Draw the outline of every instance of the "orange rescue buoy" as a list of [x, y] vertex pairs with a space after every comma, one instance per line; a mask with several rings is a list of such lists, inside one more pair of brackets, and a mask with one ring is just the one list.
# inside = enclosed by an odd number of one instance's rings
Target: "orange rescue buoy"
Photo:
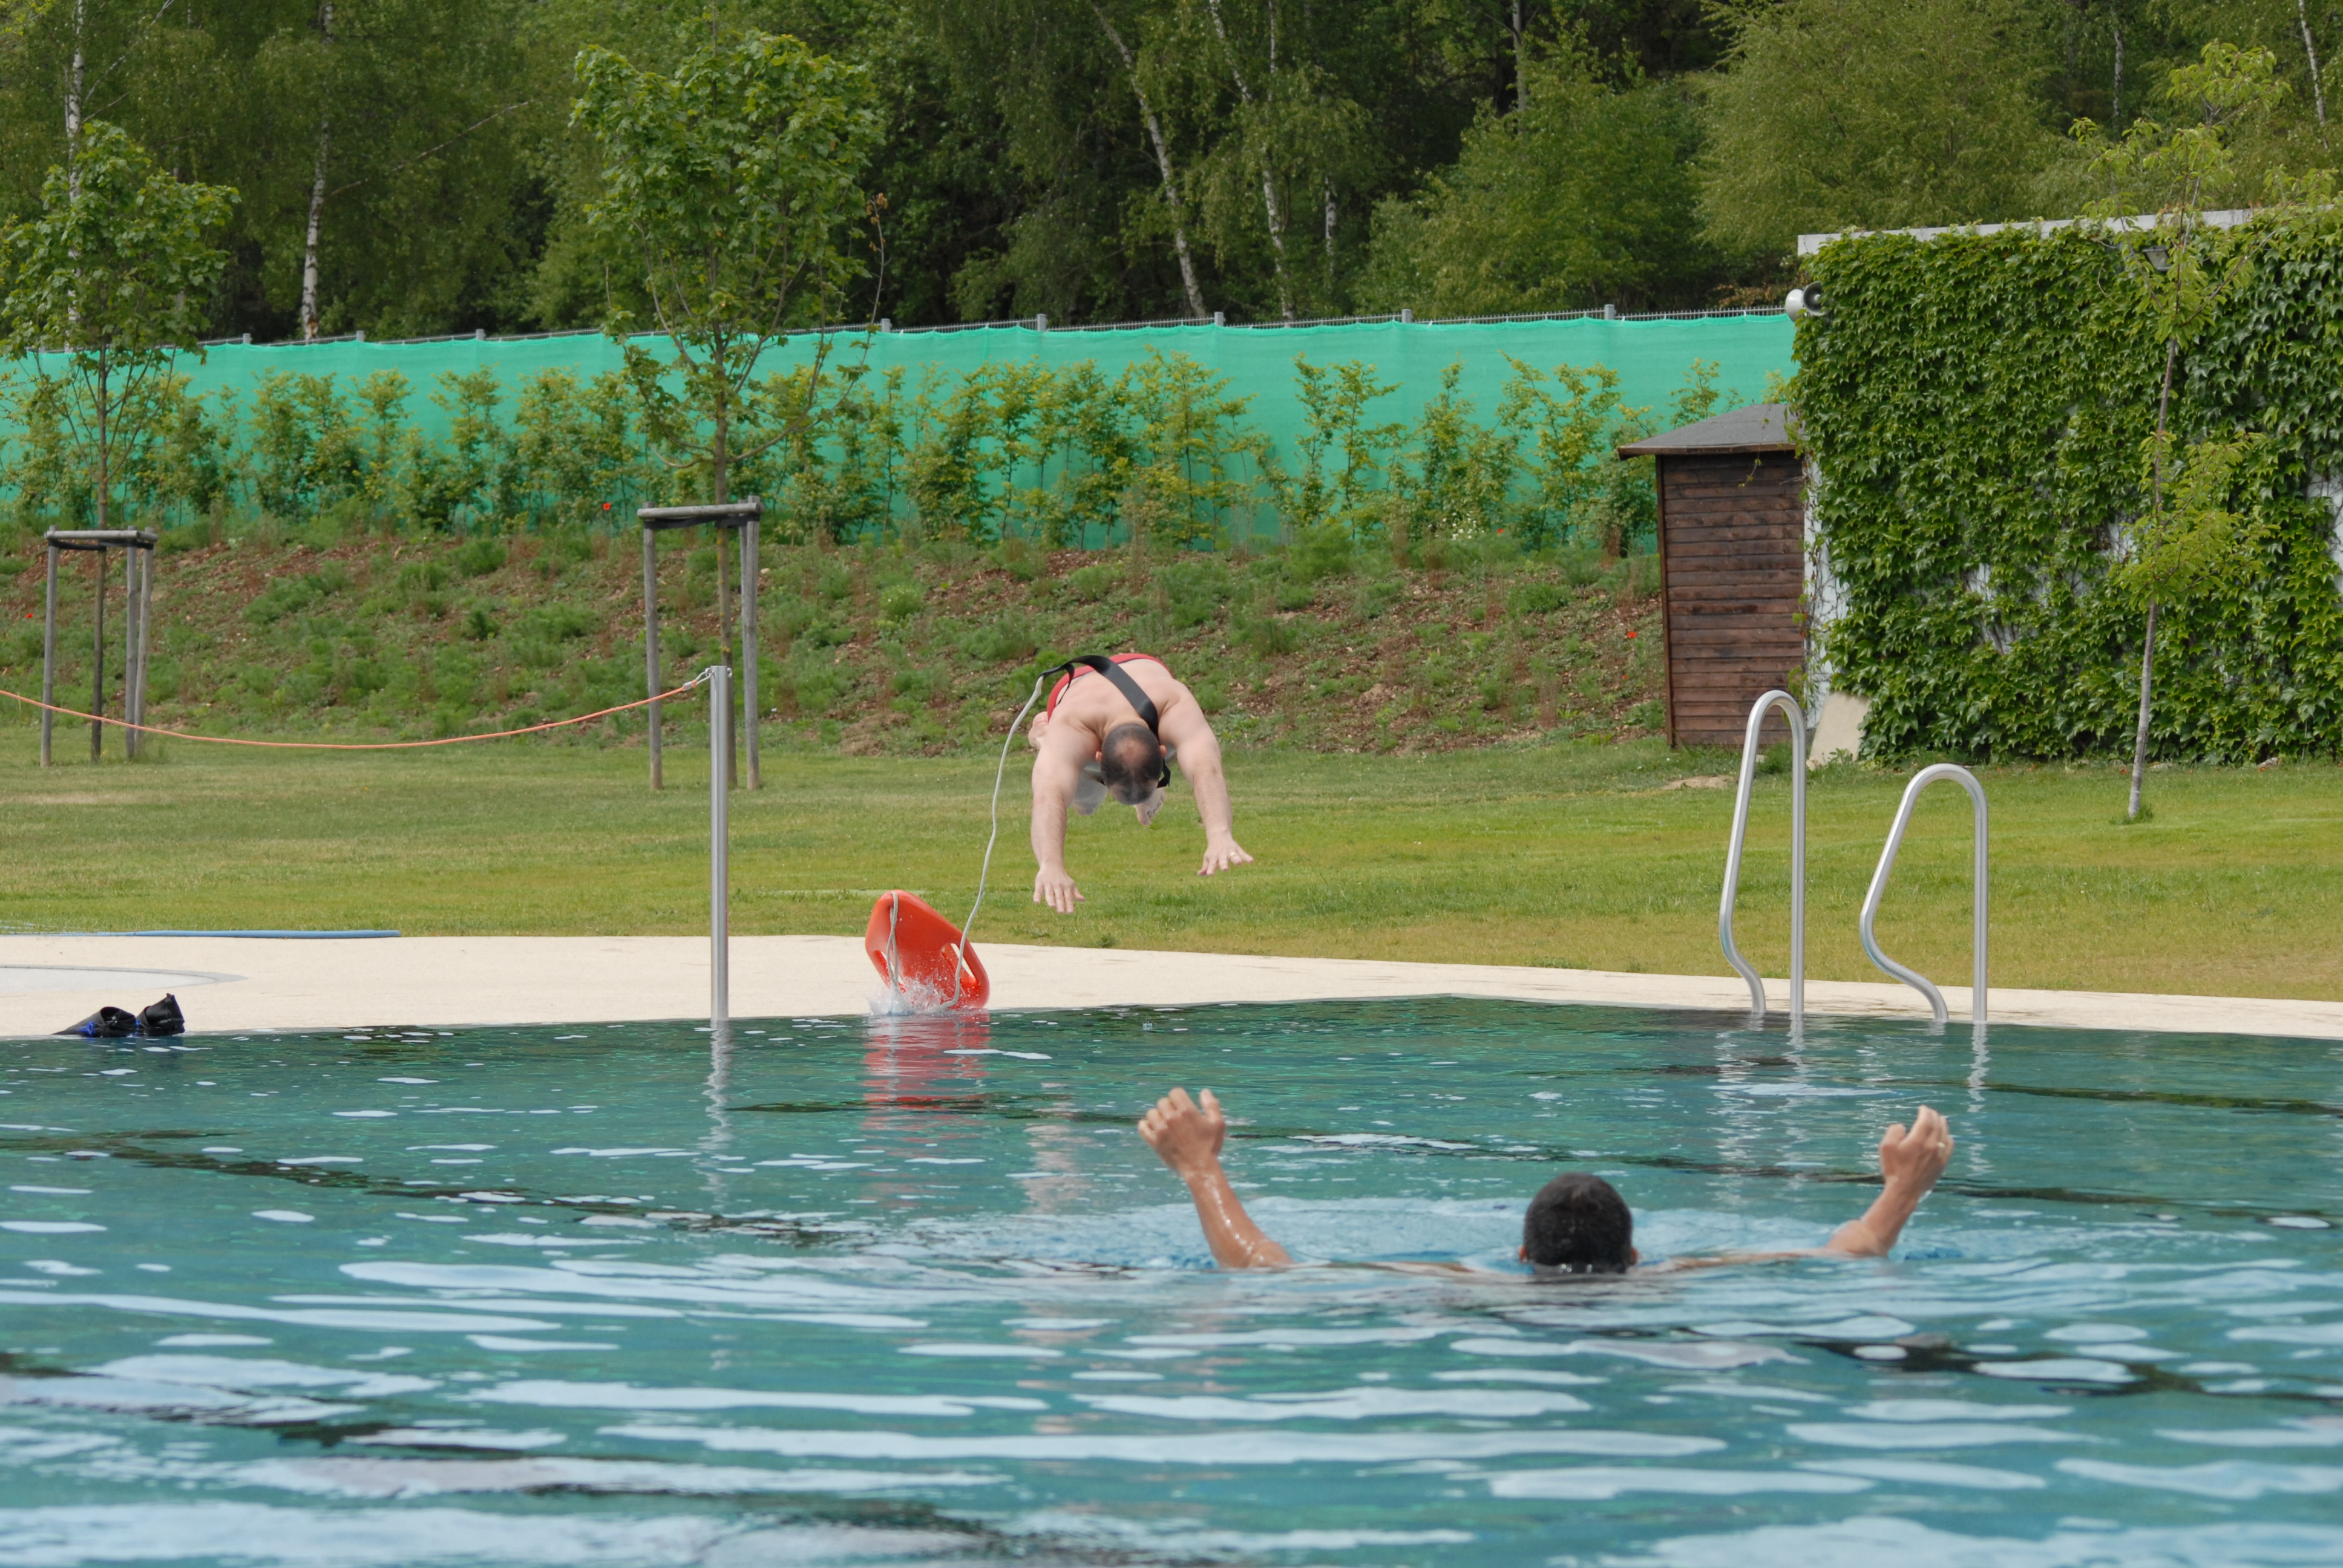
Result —
[[908, 892], [891, 890], [876, 900], [865, 935], [865, 950], [888, 988], [918, 1010], [981, 1010], [989, 1004], [990, 982], [982, 963], [960, 930], [922, 900]]

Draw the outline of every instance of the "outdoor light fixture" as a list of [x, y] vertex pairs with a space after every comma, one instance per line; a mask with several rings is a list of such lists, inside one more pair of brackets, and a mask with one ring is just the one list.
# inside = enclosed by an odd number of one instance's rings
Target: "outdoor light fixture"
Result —
[[2158, 244], [2143, 247], [2142, 254], [2153, 269], [2159, 274], [2168, 272], [2170, 266], [2170, 256], [2168, 249], [2166, 246]]
[[1790, 290], [1785, 300], [1785, 313], [1794, 319], [1810, 317], [1819, 320], [1828, 320], [1828, 314], [1823, 307], [1823, 292], [1819, 286], [1810, 285]]

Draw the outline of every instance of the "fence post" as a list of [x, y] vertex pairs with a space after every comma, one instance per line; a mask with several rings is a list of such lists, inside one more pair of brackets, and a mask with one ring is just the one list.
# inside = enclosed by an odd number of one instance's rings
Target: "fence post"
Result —
[[653, 530], [646, 525], [641, 531], [644, 596], [647, 695], [654, 699], [647, 708], [650, 786], [655, 792], [662, 788], [661, 705], [656, 699], [661, 689], [659, 650], [655, 542]]
[[42, 699], [44, 705], [40, 718], [40, 764], [44, 769], [53, 765], [52, 743], [55, 716], [48, 705], [54, 704], [55, 692], [56, 621], [57, 577], [60, 551], [54, 540], [47, 542], [46, 558]]
[[[124, 679], [125, 683], [124, 718], [132, 725], [137, 721], [137, 675], [140, 663], [138, 604], [139, 600], [139, 552], [134, 545], [125, 548]], [[123, 748], [126, 760], [135, 760], [137, 754], [137, 730], [125, 728]]]
[[102, 544], [96, 551], [94, 631], [94, 659], [92, 694], [89, 710], [92, 716], [90, 729], [90, 760], [95, 765], [102, 759], [102, 751], [106, 569], [106, 551]]
[[745, 747], [745, 783], [750, 791], [761, 789], [759, 735], [759, 656], [757, 620], [760, 586], [759, 513], [750, 512], [741, 526], [739, 575], [742, 694]]
[[136, 669], [137, 697], [136, 710], [131, 716], [133, 722], [143, 725], [146, 715], [148, 689], [148, 668], [151, 658], [153, 578], [158, 536], [155, 543], [150, 543], [141, 553], [139, 617], [139, 651]]
[[729, 734], [723, 717], [729, 710], [731, 670], [719, 664], [709, 670], [710, 847], [711, 1028], [721, 1031], [729, 1022]]

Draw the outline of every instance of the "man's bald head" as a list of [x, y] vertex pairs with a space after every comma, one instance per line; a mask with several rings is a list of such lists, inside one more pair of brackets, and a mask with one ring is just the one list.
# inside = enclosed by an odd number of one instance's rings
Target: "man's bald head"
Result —
[[1161, 746], [1155, 734], [1143, 724], [1130, 721], [1109, 729], [1101, 746], [1101, 773], [1104, 783], [1122, 804], [1136, 807], [1145, 802], [1157, 788], [1163, 764]]

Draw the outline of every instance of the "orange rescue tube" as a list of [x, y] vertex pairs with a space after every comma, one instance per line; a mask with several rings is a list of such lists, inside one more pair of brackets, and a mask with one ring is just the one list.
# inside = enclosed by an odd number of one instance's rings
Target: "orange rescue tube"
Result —
[[989, 1004], [990, 981], [980, 958], [955, 926], [922, 900], [908, 892], [891, 890], [877, 900], [865, 933], [865, 950], [887, 987], [916, 1008], [981, 1010]]

